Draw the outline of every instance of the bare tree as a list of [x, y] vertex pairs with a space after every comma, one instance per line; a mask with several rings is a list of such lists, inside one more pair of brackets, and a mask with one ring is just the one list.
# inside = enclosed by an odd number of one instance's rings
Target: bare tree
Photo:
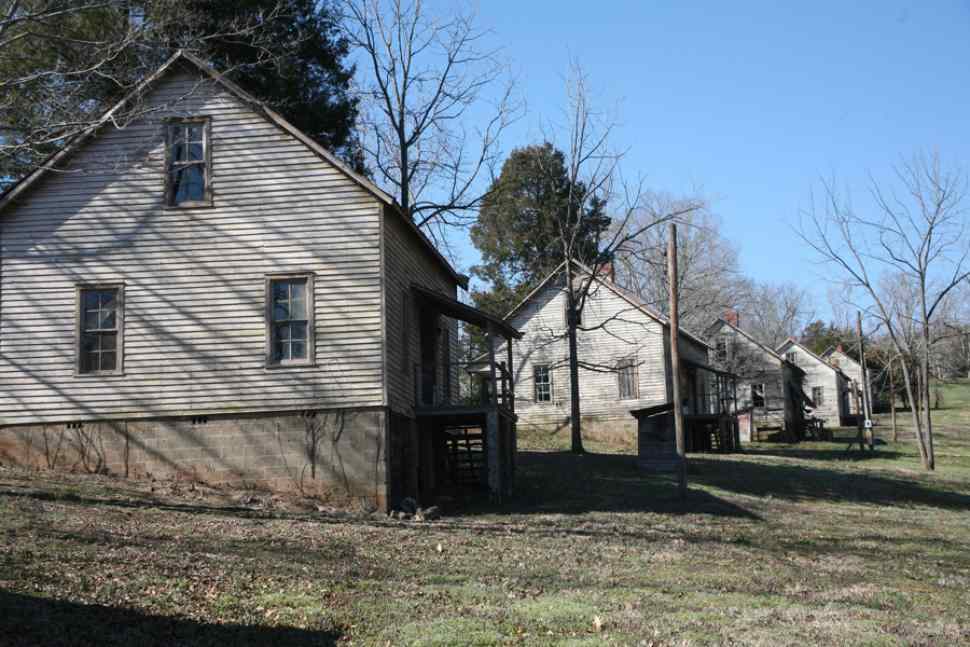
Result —
[[[616, 123], [594, 107], [586, 75], [578, 63], [573, 62], [566, 83], [566, 125], [562, 133], [566, 143], [558, 148], [565, 151], [570, 191], [582, 191], [582, 195], [570, 196], [566, 203], [573, 212], [560, 221], [559, 241], [565, 261], [566, 329], [570, 383], [570, 423], [572, 452], [583, 453], [579, 372], [580, 366], [593, 370], [615, 370], [614, 366], [602, 366], [593, 361], [580, 359], [578, 349], [578, 333], [603, 328], [608, 322], [581, 323], [584, 307], [596, 280], [612, 267], [615, 259], [633, 253], [646, 232], [655, 227], [686, 217], [701, 208], [700, 202], [685, 201], [658, 207], [646, 200], [643, 180], [626, 181], [621, 170], [625, 152], [614, 149], [610, 142]], [[609, 230], [598, 230], [598, 256], [580, 264], [578, 257], [588, 214], [598, 211], [589, 207], [596, 202], [605, 205], [612, 221]]]
[[[741, 274], [737, 248], [722, 235], [718, 219], [711, 213], [709, 205], [701, 198], [676, 198], [661, 194], [650, 194], [645, 197], [651, 207], [635, 216], [627, 226], [635, 231], [659, 214], [676, 212], [685, 207], [697, 207], [682, 218], [678, 233], [679, 310], [683, 327], [696, 331], [702, 331], [725, 312], [739, 309], [750, 295], [750, 281]], [[667, 247], [668, 227], [648, 227], [616, 260], [617, 282], [663, 313], [668, 312]]]
[[[938, 155], [917, 155], [895, 167], [895, 186], [885, 186], [870, 177], [870, 189], [875, 205], [875, 216], [859, 215], [830, 182], [823, 183], [824, 203], [822, 207], [809, 209], [809, 231], [802, 230], [802, 237], [821, 257], [835, 268], [850, 290], [860, 294], [866, 300], [867, 312], [883, 326], [898, 355], [915, 354], [919, 359], [916, 381], [912, 377], [907, 362], [901, 362], [904, 379], [923, 465], [928, 470], [935, 469], [930, 391], [930, 369], [933, 325], [949, 294], [967, 281], [970, 274], [967, 261], [970, 254], [970, 239], [967, 235], [967, 175], [961, 171], [945, 169]], [[896, 286], [904, 283], [911, 292], [911, 299], [899, 299], [887, 288], [886, 281]], [[906, 340], [908, 325], [915, 326], [918, 335], [912, 343]]]
[[815, 316], [812, 296], [804, 289], [793, 283], [766, 283], [748, 283], [748, 293], [741, 308], [745, 329], [762, 342], [772, 348], [776, 348], [790, 337], [797, 338], [807, 323]]
[[[513, 84], [498, 51], [484, 46], [486, 33], [477, 28], [473, 13], [457, 11], [447, 19], [429, 14], [422, 0], [346, 0], [343, 5], [352, 44], [360, 51], [371, 79], [361, 87], [364, 102], [363, 149], [379, 183], [396, 197], [402, 210], [419, 226], [429, 229], [433, 236], [444, 225], [465, 225], [473, 220], [483, 195], [480, 182], [498, 159], [500, 134], [517, 116], [519, 107], [513, 97]], [[487, 113], [476, 129], [467, 127], [472, 115]]]

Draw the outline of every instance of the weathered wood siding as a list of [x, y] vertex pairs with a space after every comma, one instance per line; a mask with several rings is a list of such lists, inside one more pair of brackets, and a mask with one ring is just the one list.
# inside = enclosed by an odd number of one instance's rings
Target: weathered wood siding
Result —
[[788, 342], [779, 349], [780, 354], [795, 353], [795, 364], [805, 372], [803, 384], [803, 391], [808, 397], [812, 396], [813, 388], [818, 387], [823, 388], [823, 404], [814, 410], [814, 416], [826, 419], [828, 426], [839, 425], [845, 413], [842, 408], [845, 384], [838, 372], [825, 362], [805, 349], [801, 345]]
[[[578, 331], [578, 356], [586, 366], [580, 366], [580, 395], [582, 415], [606, 421], [619, 420], [633, 428], [636, 424], [629, 411], [669, 401], [669, 356], [667, 352], [665, 327], [608, 288], [594, 283], [582, 315], [582, 326], [594, 329]], [[513, 344], [516, 408], [521, 425], [549, 426], [567, 424], [571, 404], [565, 315], [566, 295], [562, 278], [549, 282], [528, 301], [509, 322], [525, 336]], [[639, 395], [637, 399], [619, 400], [618, 374], [614, 370], [617, 360], [636, 358]], [[546, 364], [552, 368], [552, 402], [535, 402], [534, 366]], [[703, 364], [707, 359], [707, 348], [681, 335], [682, 355]]]
[[[25, 200], [0, 214], [0, 259], [2, 266], [0, 341], [0, 424], [213, 412], [373, 406], [384, 403], [381, 261], [381, 206], [375, 198], [326, 161], [213, 82], [185, 69], [171, 72], [159, 82], [146, 101], [169, 108], [123, 129], [107, 128], [70, 161], [71, 172], [53, 174], [27, 194]], [[265, 369], [264, 276], [281, 270], [315, 272], [316, 355], [314, 368]], [[75, 285], [79, 283], [125, 282], [124, 376], [75, 378]], [[169, 115], [211, 115], [213, 208], [169, 209], [163, 208], [164, 158], [162, 118]]]
[[[832, 351], [828, 356], [824, 357], [829, 363], [838, 368], [845, 374], [855, 388], [861, 390], [863, 385], [861, 364], [851, 357], [842, 351], [837, 349]], [[858, 406], [855, 397], [850, 395], [848, 399], [847, 411], [853, 415], [858, 414], [862, 403], [861, 394], [859, 399]], [[870, 393], [874, 393], [873, 392], [870, 385]]]
[[[411, 285], [415, 283], [442, 293], [452, 298], [457, 298], [457, 284], [441, 265], [420, 242], [416, 233], [395, 213], [387, 207], [384, 217], [383, 241], [385, 262], [385, 283], [388, 401], [392, 409], [405, 415], [411, 415], [415, 392], [414, 378], [421, 355], [420, 315], [421, 308], [411, 291]], [[440, 326], [449, 331], [452, 361], [458, 360], [456, 324], [452, 319], [441, 317]], [[457, 378], [454, 371], [452, 385], [457, 386]], [[406, 322], [404, 311], [407, 307]], [[401, 330], [406, 325], [406, 332]]]
[[722, 368], [736, 373], [739, 377], [737, 384], [738, 407], [742, 409], [752, 406], [752, 385], [764, 384], [766, 403], [764, 410], [783, 412], [786, 406], [785, 373], [781, 359], [763, 348], [735, 330], [730, 326], [722, 322], [719, 327], [709, 331], [711, 345], [716, 348], [717, 337], [723, 337], [727, 343], [728, 361]]

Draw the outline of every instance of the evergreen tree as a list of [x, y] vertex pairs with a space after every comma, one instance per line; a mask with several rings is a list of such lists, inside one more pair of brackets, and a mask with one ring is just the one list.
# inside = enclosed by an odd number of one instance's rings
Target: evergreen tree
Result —
[[591, 264], [599, 252], [599, 238], [609, 226], [610, 218], [604, 214], [605, 203], [591, 199], [585, 212], [567, 208], [571, 199], [574, 205], [582, 204], [587, 188], [580, 183], [571, 186], [563, 154], [548, 142], [514, 150], [503, 165], [500, 175], [493, 183], [482, 204], [478, 221], [471, 229], [471, 239], [481, 254], [483, 262], [472, 270], [475, 276], [488, 284], [490, 289], [473, 292], [476, 306], [502, 317], [564, 260], [562, 235], [577, 231], [577, 260]]
[[209, 61], [257, 98], [269, 104], [306, 133], [360, 170], [363, 163], [355, 135], [357, 100], [349, 94], [353, 68], [345, 63], [349, 45], [339, 29], [337, 10], [328, 3], [314, 0], [239, 0], [232, 2], [169, 0], [80, 0], [71, 4], [58, 0], [25, 0], [17, 5], [15, 17], [32, 17], [11, 24], [0, 40], [0, 187], [21, 177], [76, 133], [89, 125], [181, 47]]

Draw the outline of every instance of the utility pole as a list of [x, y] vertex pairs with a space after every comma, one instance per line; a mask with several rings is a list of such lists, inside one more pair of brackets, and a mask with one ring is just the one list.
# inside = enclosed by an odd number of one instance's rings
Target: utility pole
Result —
[[861, 311], [857, 311], [857, 320], [858, 350], [860, 358], [862, 385], [862, 412], [865, 418], [866, 435], [870, 450], [874, 450], [874, 434], [871, 426], [872, 424], [870, 417], [871, 405], [868, 382], [866, 364]]
[[677, 231], [675, 223], [669, 223], [668, 253], [669, 319], [672, 382], [673, 410], [675, 427], [676, 449], [678, 460], [678, 485], [681, 501], [686, 500], [687, 494], [686, 459], [683, 412], [680, 391], [679, 321], [678, 267], [677, 258]]

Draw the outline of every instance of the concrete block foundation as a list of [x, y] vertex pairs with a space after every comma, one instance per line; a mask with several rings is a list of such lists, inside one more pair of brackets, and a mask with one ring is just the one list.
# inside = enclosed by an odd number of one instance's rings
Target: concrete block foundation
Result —
[[252, 488], [350, 500], [386, 510], [388, 502], [387, 447], [388, 436], [387, 417], [384, 409], [242, 414], [136, 420], [12, 426], [0, 429], [0, 461], [35, 468], [109, 474], [125, 477], [190, 480], [217, 486]]

